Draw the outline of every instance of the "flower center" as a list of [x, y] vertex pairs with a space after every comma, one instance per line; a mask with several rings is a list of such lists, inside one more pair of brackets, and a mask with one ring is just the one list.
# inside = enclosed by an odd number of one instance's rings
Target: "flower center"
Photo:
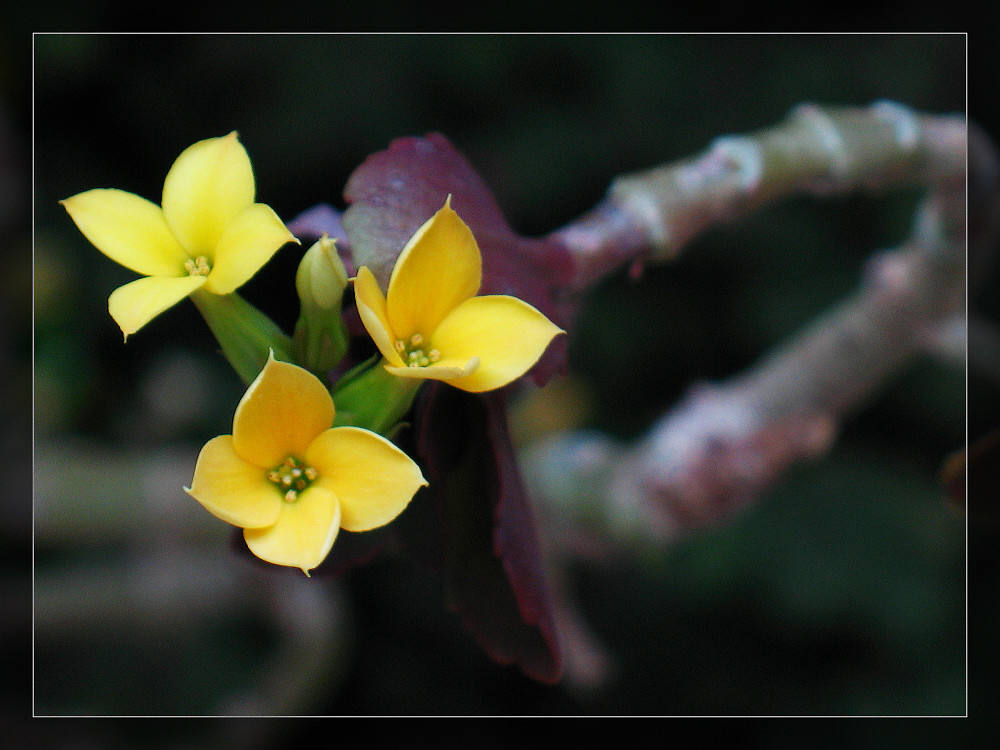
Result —
[[185, 261], [184, 266], [190, 276], [207, 276], [212, 271], [207, 256], [201, 255], [193, 259], [189, 259]]
[[440, 360], [442, 354], [436, 349], [424, 350], [424, 337], [419, 333], [414, 333], [408, 341], [397, 339], [394, 343], [395, 348], [400, 354], [408, 367], [426, 367]]
[[288, 502], [295, 502], [301, 492], [307, 488], [319, 475], [313, 467], [307, 465], [302, 461], [292, 456], [287, 456], [283, 462], [267, 473], [267, 479], [276, 485], [283, 495], [283, 499]]

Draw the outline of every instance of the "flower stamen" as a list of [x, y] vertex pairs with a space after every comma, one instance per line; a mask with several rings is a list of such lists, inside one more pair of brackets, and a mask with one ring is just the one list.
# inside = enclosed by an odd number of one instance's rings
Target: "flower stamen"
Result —
[[436, 348], [426, 351], [422, 346], [425, 340], [422, 334], [418, 332], [410, 336], [409, 341], [398, 339], [394, 341], [394, 347], [402, 356], [406, 367], [426, 367], [435, 362], [439, 361], [441, 357], [440, 353]]
[[286, 502], [294, 502], [298, 500], [299, 493], [303, 491], [318, 477], [318, 473], [313, 467], [306, 465], [301, 461], [292, 456], [287, 456], [279, 466], [267, 472], [266, 476], [269, 481], [276, 485]]
[[211, 271], [211, 267], [208, 260], [207, 256], [201, 255], [193, 259], [189, 259], [184, 262], [184, 266], [190, 276], [208, 276]]

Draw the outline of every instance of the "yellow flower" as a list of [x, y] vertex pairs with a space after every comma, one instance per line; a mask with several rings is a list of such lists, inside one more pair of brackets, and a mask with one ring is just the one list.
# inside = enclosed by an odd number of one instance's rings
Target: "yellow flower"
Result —
[[203, 140], [185, 149], [171, 167], [164, 181], [161, 207], [137, 195], [118, 189], [93, 189], [61, 201], [78, 228], [96, 248], [116, 262], [146, 276], [114, 290], [109, 299], [109, 311], [127, 338], [156, 316], [199, 289], [218, 295], [229, 295], [249, 279], [287, 242], [298, 242], [268, 205], [255, 203], [255, 181], [249, 158], [235, 131], [226, 136]]
[[470, 229], [450, 206], [450, 195], [441, 209], [415, 232], [397, 259], [384, 297], [373, 274], [366, 266], [359, 269], [355, 282], [355, 295], [361, 319], [385, 360], [385, 369], [399, 377], [437, 379], [472, 393], [498, 389], [526, 373], [539, 359], [552, 339], [563, 331], [534, 307], [515, 297], [503, 295], [477, 296], [482, 280], [481, 253]]
[[390, 441], [370, 431], [354, 427], [331, 428], [335, 409], [329, 393], [318, 378], [297, 366], [271, 358], [243, 396], [234, 415], [233, 434], [215, 437], [201, 449], [190, 488], [184, 489], [216, 517], [244, 529], [244, 537], [251, 552], [267, 562], [301, 568], [306, 574], [325, 559], [340, 529], [362, 532], [388, 524], [403, 511], [419, 488], [427, 484], [417, 465]]

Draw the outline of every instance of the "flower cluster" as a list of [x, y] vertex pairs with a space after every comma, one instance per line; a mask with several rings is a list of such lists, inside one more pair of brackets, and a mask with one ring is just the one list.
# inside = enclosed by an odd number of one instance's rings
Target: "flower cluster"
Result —
[[[200, 451], [188, 493], [216, 517], [241, 529], [248, 549], [264, 561], [309, 571], [322, 564], [342, 529], [358, 533], [386, 525], [400, 515], [426, 481], [418, 465], [389, 439], [407, 415], [419, 386], [432, 379], [475, 394], [511, 384], [532, 368], [561, 329], [530, 304], [507, 295], [478, 295], [482, 282], [482, 257], [473, 233], [451, 207], [451, 196], [441, 196], [444, 205], [415, 232], [398, 256], [384, 294], [371, 270], [364, 266], [349, 280], [332, 239], [324, 236], [304, 254], [295, 281], [301, 312], [292, 337], [236, 293], [285, 243], [300, 243], [269, 206], [255, 202], [256, 187], [250, 159], [235, 133], [203, 140], [184, 150], [167, 173], [160, 205], [116, 188], [88, 190], [61, 202], [81, 232], [103, 254], [144, 276], [112, 292], [108, 310], [126, 338], [188, 296], [196, 305], [233, 367], [249, 386], [235, 411], [232, 433], [212, 438]], [[360, 318], [382, 359], [351, 369], [329, 388], [322, 379], [345, 356], [349, 342], [342, 314], [343, 292], [351, 280]]]

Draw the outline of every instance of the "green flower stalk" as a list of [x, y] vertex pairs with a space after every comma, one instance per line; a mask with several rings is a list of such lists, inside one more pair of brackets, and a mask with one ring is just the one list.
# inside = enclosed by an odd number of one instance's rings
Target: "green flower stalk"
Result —
[[391, 436], [403, 421], [410, 409], [417, 393], [423, 384], [423, 380], [397, 377], [378, 365], [374, 357], [347, 373], [335, 385], [332, 395], [337, 409], [335, 426], [355, 426], [365, 428], [385, 436]]
[[300, 302], [300, 314], [295, 327], [292, 344], [295, 361], [312, 372], [321, 376], [336, 366], [347, 352], [349, 341], [348, 332], [341, 314], [343, 294], [348, 282], [347, 274], [336, 248], [334, 240], [325, 234], [306, 251], [296, 273], [296, 288]]
[[292, 341], [271, 318], [237, 294], [217, 295], [198, 288], [190, 297], [220, 345], [223, 354], [244, 383], [249, 384], [258, 376], [272, 352], [277, 359], [288, 362], [292, 361]]

